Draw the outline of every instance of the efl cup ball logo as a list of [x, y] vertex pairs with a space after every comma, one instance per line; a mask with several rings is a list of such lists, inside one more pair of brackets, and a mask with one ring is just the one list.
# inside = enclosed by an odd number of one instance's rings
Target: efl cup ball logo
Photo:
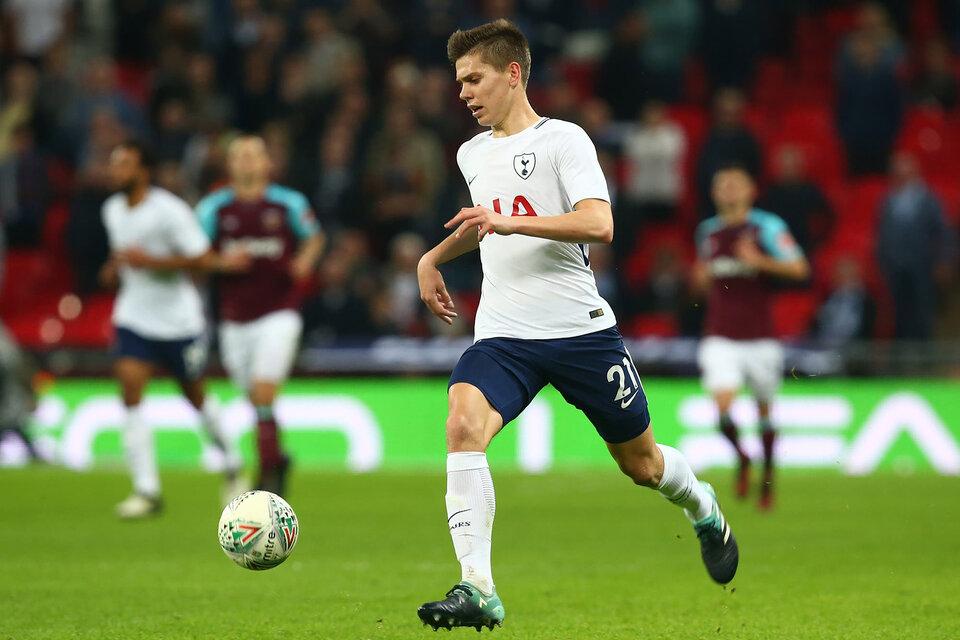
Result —
[[253, 570], [264, 570], [278, 566], [289, 556], [296, 543], [300, 531], [297, 517], [290, 505], [278, 495], [265, 491], [251, 491], [236, 497], [224, 510], [221, 516], [218, 529], [219, 542], [224, 553], [240, 566]]

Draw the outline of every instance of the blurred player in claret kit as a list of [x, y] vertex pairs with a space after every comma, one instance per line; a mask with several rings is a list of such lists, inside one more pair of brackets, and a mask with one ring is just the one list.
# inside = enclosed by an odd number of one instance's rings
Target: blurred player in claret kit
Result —
[[110, 167], [117, 192], [105, 201], [102, 212], [112, 254], [100, 273], [101, 282], [108, 287], [120, 286], [111, 318], [115, 327], [115, 374], [120, 384], [126, 410], [124, 436], [128, 465], [133, 478], [134, 493], [116, 507], [121, 518], [141, 518], [161, 511], [160, 482], [151, 427], [145, 421], [140, 407], [144, 389], [158, 364], [176, 377], [186, 398], [200, 413], [203, 425], [217, 447], [224, 452], [227, 474], [223, 492], [226, 497], [238, 487], [241, 458], [222, 430], [216, 401], [206, 396], [203, 377], [207, 356], [207, 340], [202, 300], [190, 274], [194, 272], [227, 271], [249, 268], [244, 256], [223, 257], [213, 252], [190, 207], [176, 195], [150, 184], [154, 165], [150, 150], [140, 142], [131, 141], [118, 146], [111, 154]]
[[274, 404], [279, 388], [288, 376], [298, 350], [302, 326], [298, 285], [310, 277], [324, 247], [325, 238], [306, 198], [301, 193], [270, 183], [272, 167], [263, 139], [255, 136], [242, 136], [233, 141], [228, 151], [229, 185], [210, 194], [196, 206], [202, 227], [217, 248], [226, 255], [244, 254], [252, 261], [251, 268], [241, 273], [223, 275], [219, 280], [221, 360], [233, 382], [247, 394], [256, 411], [258, 448], [260, 467], [257, 487], [283, 495], [289, 459], [280, 448]]
[[765, 462], [760, 494], [760, 507], [766, 509], [772, 505], [773, 449], [775, 432], [770, 418], [770, 404], [781, 382], [783, 365], [782, 345], [774, 338], [771, 308], [776, 279], [803, 281], [809, 277], [810, 267], [783, 220], [771, 213], [753, 208], [756, 192], [753, 178], [744, 167], [732, 165], [720, 169], [713, 178], [712, 195], [719, 214], [702, 222], [696, 232], [698, 259], [693, 271], [696, 287], [708, 293], [706, 324], [698, 355], [704, 386], [714, 397], [718, 409], [720, 430], [733, 446], [739, 459], [735, 491], [740, 498], [748, 494], [750, 460], [740, 444], [737, 428], [729, 414], [735, 394], [746, 384], [756, 396]]
[[529, 42], [511, 22], [500, 20], [449, 37], [448, 58], [454, 64], [461, 97], [480, 125], [491, 128], [461, 145], [456, 159], [476, 206], [460, 210], [445, 226], [455, 231], [423, 256], [417, 269], [422, 299], [436, 316], [451, 324], [457, 315], [438, 266], [479, 247], [483, 273], [482, 294], [476, 318], [474, 344], [464, 352], [448, 383], [446, 519], [461, 568], [461, 580], [439, 601], [425, 603], [417, 612], [423, 622], [433, 627], [491, 627], [502, 623], [505, 611], [495, 589], [491, 568], [491, 540], [495, 508], [494, 488], [485, 452], [493, 437], [519, 414], [548, 382], [587, 416], [623, 472], [637, 484], [654, 489], [685, 512], [700, 539], [702, 557], [713, 580], [725, 584], [734, 577], [739, 559], [736, 543], [709, 484], [698, 481], [681, 452], [655, 442], [644, 391], [609, 304], [600, 297], [589, 264], [589, 242], [609, 243], [613, 235], [613, 220], [606, 183], [592, 141], [578, 125], [537, 115], [525, 94], [531, 66]]

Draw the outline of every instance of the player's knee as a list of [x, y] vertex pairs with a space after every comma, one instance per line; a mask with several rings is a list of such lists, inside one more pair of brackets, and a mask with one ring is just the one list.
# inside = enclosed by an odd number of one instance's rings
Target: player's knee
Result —
[[645, 457], [624, 461], [620, 461], [620, 469], [626, 475], [636, 484], [645, 487], [656, 488], [660, 483], [662, 472], [657, 470], [654, 460]]
[[256, 406], [265, 406], [272, 405], [275, 399], [276, 393], [276, 385], [269, 383], [254, 382], [251, 388], [250, 393], [251, 402]]
[[482, 422], [462, 411], [451, 411], [446, 421], [446, 431], [448, 450], [453, 451], [468, 449], [474, 449], [477, 445], [482, 443], [483, 435], [483, 426]]

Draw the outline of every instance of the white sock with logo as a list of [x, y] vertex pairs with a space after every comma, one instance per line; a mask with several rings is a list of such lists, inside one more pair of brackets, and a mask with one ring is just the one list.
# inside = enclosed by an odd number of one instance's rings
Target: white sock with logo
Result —
[[664, 469], [658, 489], [659, 493], [671, 502], [683, 508], [688, 519], [693, 523], [699, 522], [710, 516], [713, 506], [713, 499], [697, 479], [682, 453], [676, 449], [668, 446], [657, 444], [664, 458]]
[[457, 557], [462, 566], [462, 581], [471, 583], [486, 595], [492, 594], [494, 588], [491, 565], [491, 550], [492, 530], [495, 512], [495, 495], [486, 455], [482, 452], [459, 452], [447, 454], [447, 484], [446, 503], [449, 528]]
[[216, 397], [208, 394], [205, 398], [200, 412], [202, 425], [217, 448], [223, 452], [225, 459], [225, 469], [228, 474], [235, 474], [241, 469], [242, 460], [235, 443], [226, 433], [220, 418], [220, 407]]
[[160, 481], [156, 457], [153, 432], [151, 428], [142, 418], [139, 405], [132, 407], [127, 407], [125, 422], [124, 440], [127, 463], [132, 478], [134, 490], [137, 494], [149, 497], [160, 497]]

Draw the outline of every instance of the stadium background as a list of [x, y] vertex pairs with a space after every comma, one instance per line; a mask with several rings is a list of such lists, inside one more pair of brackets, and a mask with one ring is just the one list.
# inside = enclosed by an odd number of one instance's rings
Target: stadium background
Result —
[[[112, 146], [131, 135], [151, 140], [161, 156], [156, 182], [193, 202], [223, 181], [224, 148], [238, 131], [263, 134], [277, 167], [277, 181], [307, 194], [331, 241], [306, 295], [304, 343], [296, 375], [279, 409], [304, 466], [369, 470], [385, 466], [434, 468], [442, 458], [443, 379], [469, 341], [479, 285], [479, 261], [465, 257], [444, 269], [462, 316], [452, 329], [432, 320], [418, 300], [415, 266], [421, 252], [442, 236], [442, 222], [469, 200], [453, 156], [476, 126], [458, 100], [444, 44], [451, 30], [506, 16], [528, 33], [533, 48], [532, 101], [539, 113], [580, 123], [595, 141], [613, 195], [617, 229], [614, 245], [591, 249], [601, 293], [612, 302], [652, 399], [659, 438], [683, 447], [701, 468], [731, 461], [695, 380], [695, 349], [703, 313], [687, 282], [694, 226], [711, 208], [704, 191], [713, 167], [735, 158], [758, 174], [764, 203], [787, 220], [815, 267], [811, 283], [781, 291], [775, 309], [777, 331], [788, 343], [788, 381], [776, 416], [785, 429], [779, 445], [786, 465], [866, 472], [879, 468], [960, 473], [960, 432], [953, 379], [960, 365], [960, 280], [957, 276], [960, 148], [957, 84], [960, 67], [960, 3], [945, 1], [875, 2], [721, 0], [396, 2], [374, 0], [50, 1], [5, 0], [0, 51], [0, 208], [6, 247], [0, 318], [40, 366], [41, 403], [30, 426], [42, 450], [72, 468], [119, 464], [118, 406], [108, 374], [112, 294], [98, 289], [96, 273], [108, 254], [99, 209], [109, 190], [105, 165]], [[548, 392], [491, 455], [532, 472], [560, 465], [608, 465], [604, 450], [581, 419]], [[146, 406], [165, 466], [218, 466], [196, 437], [194, 420], [162, 382]], [[240, 435], [249, 431], [246, 410], [228, 385], [216, 385]], [[0, 445], [0, 460], [18, 465], [24, 454], [9, 438]], [[746, 403], [736, 413], [749, 430], [755, 419]]]

